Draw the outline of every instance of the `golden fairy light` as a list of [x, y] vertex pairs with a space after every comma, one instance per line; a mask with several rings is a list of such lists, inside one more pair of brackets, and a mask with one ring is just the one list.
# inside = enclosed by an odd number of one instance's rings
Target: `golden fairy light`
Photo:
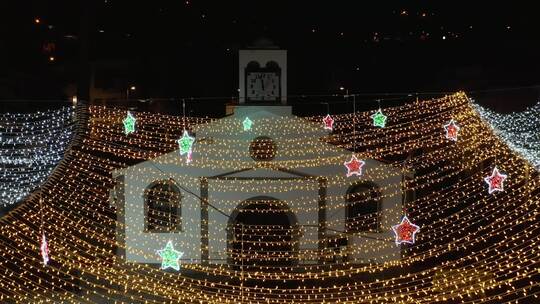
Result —
[[[125, 245], [115, 234], [127, 225], [119, 220], [119, 183], [113, 179], [112, 172], [134, 163], [152, 159], [177, 149], [176, 141], [183, 131], [215, 120], [190, 117], [185, 118], [137, 112], [137, 131], [126, 137], [122, 123], [126, 110], [95, 106], [88, 109], [89, 123], [48, 181], [23, 204], [0, 219], [0, 266], [0, 302], [45, 302], [204, 303], [422, 303], [449, 302], [532, 303], [539, 301], [540, 235], [538, 231], [540, 203], [540, 180], [536, 169], [506, 146], [480, 117], [464, 93], [383, 109], [389, 119], [384, 128], [373, 128], [370, 112], [334, 115], [333, 133], [323, 138], [314, 138], [311, 123], [302, 128], [288, 123], [288, 118], [256, 120], [256, 128], [267, 128], [269, 136], [278, 137], [280, 131], [298, 134], [294, 138], [276, 143], [287, 146], [288, 160], [257, 163], [260, 168], [310, 168], [343, 161], [327, 154], [318, 144], [321, 140], [350, 150], [355, 142], [357, 158], [382, 160], [405, 177], [394, 181], [387, 171], [368, 168], [362, 177], [389, 181], [376, 192], [327, 193], [328, 215], [345, 209], [351, 204], [369, 204], [374, 198], [406, 202], [402, 210], [391, 211], [394, 216], [406, 215], [421, 227], [413, 244], [400, 245], [400, 258], [391, 260], [383, 256], [388, 242], [395, 246], [391, 233], [368, 246], [361, 243], [354, 247], [339, 245], [352, 237], [369, 235], [369, 231], [349, 232], [345, 229], [325, 232], [325, 246], [320, 247], [312, 238], [297, 238], [293, 236], [318, 234], [308, 226], [266, 225], [259, 223], [226, 228], [242, 232], [235, 240], [209, 238], [217, 242], [232, 242], [226, 252], [234, 259], [229, 263], [192, 263], [179, 258], [177, 270], [161, 270], [159, 265], [124, 263]], [[155, 177], [163, 183], [147, 192], [143, 186], [131, 187], [128, 191], [143, 194], [154, 207], [149, 214], [150, 228], [172, 229], [166, 202], [173, 200], [182, 206], [182, 213], [172, 220], [188, 231], [198, 231], [199, 221], [184, 215], [200, 211], [198, 206], [181, 205], [183, 197], [190, 194], [181, 189], [205, 182], [213, 193], [271, 191], [297, 193], [317, 190], [318, 183], [292, 180], [225, 183], [221, 180], [210, 181], [179, 174], [170, 182], [170, 175], [157, 172]], [[249, 141], [238, 138], [217, 141], [211, 138], [195, 138], [193, 161], [185, 166], [226, 170], [255, 166], [240, 156], [249, 153]], [[494, 164], [507, 175], [503, 191], [489, 195], [484, 180]], [[247, 216], [283, 214], [278, 202], [263, 199], [258, 202], [263, 208], [243, 209]], [[349, 218], [348, 225], [390, 231], [395, 223], [373, 225], [374, 215]], [[309, 211], [320, 212], [317, 200], [299, 194], [290, 201]], [[451, 119], [460, 123], [459, 141], [446, 140], [443, 126]], [[214, 132], [238, 132], [241, 120], [229, 123], [217, 123]], [[50, 263], [44, 268], [39, 249], [44, 233], [48, 242]], [[343, 174], [327, 179], [329, 184], [347, 186], [352, 182]], [[237, 206], [242, 200], [217, 197], [220, 206]], [[307, 248], [295, 252], [295, 259], [313, 261], [309, 263], [291, 262], [291, 249], [300, 246]], [[322, 116], [297, 118], [321, 126]], [[378, 258], [360, 261], [357, 254], [367, 252]], [[174, 242], [174, 248], [179, 251], [192, 245], [185, 242]], [[329, 216], [326, 223], [329, 228], [343, 224]], [[158, 257], [141, 251], [137, 253], [150, 260]], [[198, 154], [197, 145], [207, 145], [211, 147]], [[149, 171], [141, 169], [138, 175], [145, 176]], [[271, 128], [277, 124], [285, 127], [279, 129]]]

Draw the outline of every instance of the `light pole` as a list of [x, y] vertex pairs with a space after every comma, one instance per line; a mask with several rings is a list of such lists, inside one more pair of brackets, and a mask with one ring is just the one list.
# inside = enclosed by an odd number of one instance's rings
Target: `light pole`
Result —
[[129, 100], [129, 92], [131, 91], [135, 91], [136, 89], [136, 87], [134, 86], [130, 86], [130, 87], [126, 89], [126, 100]]
[[346, 92], [345, 97], [348, 98], [348, 94], [349, 96], [348, 91], [348, 87], [347, 89], [342, 86], [340, 86], [339, 90], [341, 91], [345, 90]]

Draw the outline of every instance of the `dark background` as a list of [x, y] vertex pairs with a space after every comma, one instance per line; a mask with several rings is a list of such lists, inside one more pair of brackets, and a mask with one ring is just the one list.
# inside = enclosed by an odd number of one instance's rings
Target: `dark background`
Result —
[[[133, 84], [137, 87], [130, 98], [165, 98], [203, 100], [217, 109], [237, 95], [238, 75], [237, 51], [246, 47], [259, 37], [266, 37], [288, 52], [288, 90], [290, 95], [319, 95], [344, 94], [338, 88], [343, 87], [354, 93], [374, 93], [365, 97], [366, 101], [387, 98], [386, 93], [447, 92], [465, 90], [482, 103], [501, 112], [522, 110], [538, 101], [540, 38], [538, 15], [533, 2], [453, 1], [219, 1], [119, 1], [111, 0], [89, 1], [3, 1], [1, 8], [3, 15], [0, 44], [0, 99], [4, 99], [2, 110], [14, 109], [13, 100], [68, 100], [73, 93], [84, 97], [84, 81], [88, 82], [91, 66], [96, 63], [115, 67], [98, 70], [94, 76], [95, 85], [121, 92]], [[320, 102], [325, 97], [312, 97], [309, 102]]]

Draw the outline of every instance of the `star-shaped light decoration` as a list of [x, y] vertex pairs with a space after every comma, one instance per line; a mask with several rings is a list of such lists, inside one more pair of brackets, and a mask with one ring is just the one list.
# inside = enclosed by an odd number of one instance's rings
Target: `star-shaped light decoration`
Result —
[[172, 241], [169, 240], [164, 249], [160, 250], [157, 251], [162, 260], [161, 269], [173, 268], [174, 269], [178, 271], [180, 268], [179, 260], [183, 255], [184, 253], [176, 250], [173, 248]]
[[125, 134], [128, 135], [135, 132], [135, 126], [136, 120], [134, 116], [132, 115], [130, 111], [128, 111], [126, 116], [123, 120], [124, 130]]
[[507, 175], [503, 174], [500, 173], [497, 167], [494, 167], [491, 176], [485, 177], [484, 180], [488, 185], [489, 187], [488, 191], [490, 195], [491, 194], [496, 191], [504, 191], [503, 182], [507, 179]]
[[412, 223], [407, 217], [408, 216], [403, 216], [400, 224], [392, 226], [392, 229], [395, 235], [395, 241], [398, 246], [403, 243], [414, 244], [415, 242], [415, 235], [420, 229], [420, 227]]
[[455, 122], [452, 118], [449, 123], [448, 121], [448, 124], [444, 125], [444, 127], [446, 131], [446, 138], [451, 140], [456, 141], [458, 140], [458, 135], [460, 128]]
[[373, 125], [377, 127], [384, 128], [386, 124], [387, 116], [383, 114], [381, 109], [379, 108], [377, 112], [370, 116], [373, 120]]
[[49, 249], [47, 239], [46, 240], [45, 234], [42, 234], [41, 244], [40, 248], [41, 254], [43, 260], [43, 264], [46, 265], [48, 264], [49, 260]]
[[185, 129], [181, 138], [177, 140], [180, 152], [180, 155], [188, 154], [191, 152], [193, 144], [195, 140], [195, 138], [190, 136], [187, 131]]
[[344, 166], [347, 168], [347, 172], [346, 176], [349, 177], [353, 175], [361, 176], [362, 174], [362, 169], [365, 164], [365, 162], [361, 160], [358, 160], [355, 155], [352, 155], [351, 160], [349, 161], [344, 162]]
[[324, 128], [325, 129], [329, 130], [333, 130], [334, 119], [328, 114], [327, 115], [327, 116], [323, 118]]
[[243, 122], [243, 127], [244, 131], [247, 131], [251, 130], [253, 123], [249, 118], [250, 117], [246, 117]]

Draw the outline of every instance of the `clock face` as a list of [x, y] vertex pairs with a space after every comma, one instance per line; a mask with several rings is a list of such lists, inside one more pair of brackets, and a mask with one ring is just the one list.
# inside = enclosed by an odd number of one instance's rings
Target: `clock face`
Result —
[[272, 72], [248, 72], [247, 75], [247, 89], [246, 95], [248, 100], [265, 101], [275, 101], [279, 99], [280, 95], [280, 83], [279, 74]]

